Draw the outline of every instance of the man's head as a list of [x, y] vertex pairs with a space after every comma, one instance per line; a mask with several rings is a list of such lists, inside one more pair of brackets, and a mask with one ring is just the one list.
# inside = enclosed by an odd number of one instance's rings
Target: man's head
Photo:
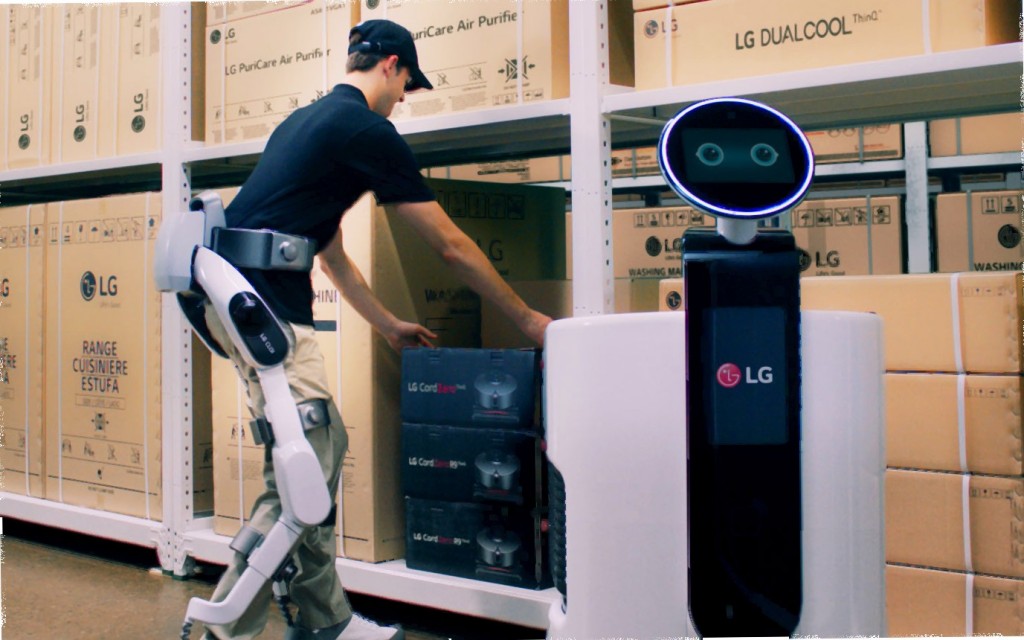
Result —
[[378, 72], [382, 81], [379, 91], [373, 91], [371, 109], [387, 117], [396, 103], [403, 100], [405, 92], [421, 89], [433, 89], [432, 85], [419, 68], [418, 58], [412, 34], [402, 26], [390, 21], [374, 19], [362, 22], [351, 29], [346, 71], [350, 74], [357, 72], [365, 73]]

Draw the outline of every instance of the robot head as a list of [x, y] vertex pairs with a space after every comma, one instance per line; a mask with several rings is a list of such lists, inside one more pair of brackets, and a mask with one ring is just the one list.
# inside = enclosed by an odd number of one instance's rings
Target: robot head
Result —
[[695, 103], [681, 110], [663, 129], [657, 149], [660, 168], [670, 187], [691, 205], [712, 215], [751, 220], [780, 214], [796, 205], [803, 197], [810, 185], [813, 174], [814, 162], [811, 147], [801, 130], [788, 118], [779, 112], [762, 104], [738, 98], [718, 98]]

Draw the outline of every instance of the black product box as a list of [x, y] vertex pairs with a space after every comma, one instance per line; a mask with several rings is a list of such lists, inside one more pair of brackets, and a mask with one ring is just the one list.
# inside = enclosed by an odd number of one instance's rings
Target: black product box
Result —
[[406, 498], [406, 564], [408, 568], [532, 589], [546, 588], [552, 584], [547, 566], [547, 556], [540, 512], [507, 505], [435, 501]]
[[404, 350], [402, 356], [402, 378], [401, 411], [403, 422], [408, 423], [460, 426], [489, 426], [507, 428], [533, 429], [535, 425], [539, 359], [536, 349], [512, 349], [421, 348]]
[[543, 468], [540, 436], [534, 432], [504, 429], [413, 424], [403, 424], [402, 439], [402, 484], [405, 497], [460, 502], [495, 501], [532, 506], [541, 492], [539, 473]]

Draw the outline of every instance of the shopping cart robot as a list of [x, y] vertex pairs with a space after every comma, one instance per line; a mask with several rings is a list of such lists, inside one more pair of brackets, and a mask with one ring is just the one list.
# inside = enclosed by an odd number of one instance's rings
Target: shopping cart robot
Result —
[[549, 612], [549, 640], [613, 638], [660, 639], [702, 636], [885, 636], [883, 497], [884, 483], [881, 320], [868, 314], [800, 310], [799, 257], [791, 232], [760, 228], [757, 221], [787, 213], [800, 202], [812, 181], [813, 154], [805, 136], [789, 118], [765, 105], [741, 99], [714, 99], [684, 107], [664, 128], [658, 146], [659, 164], [668, 183], [687, 203], [717, 218], [717, 228], [690, 228], [682, 237], [685, 311], [604, 315], [557, 320], [548, 327], [545, 343], [546, 448], [551, 465], [551, 547], [553, 572], [560, 596]]

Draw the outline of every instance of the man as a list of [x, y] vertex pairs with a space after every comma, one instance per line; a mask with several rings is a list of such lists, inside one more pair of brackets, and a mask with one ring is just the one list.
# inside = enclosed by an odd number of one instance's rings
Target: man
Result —
[[[399, 219], [410, 225], [464, 282], [507, 315], [529, 337], [541, 345], [550, 318], [527, 307], [500, 276], [474, 242], [452, 223], [423, 181], [410, 149], [387, 118], [407, 91], [433, 88], [419, 68], [413, 37], [405, 28], [386, 20], [368, 20], [351, 29], [346, 79], [321, 100], [294, 112], [275, 129], [256, 168], [225, 212], [229, 228], [266, 229], [303, 236], [315, 240], [323, 270], [350, 304], [397, 350], [429, 344], [436, 336], [422, 325], [398, 319], [380, 303], [344, 250], [340, 221], [344, 212], [367, 191], [373, 191], [379, 203], [392, 205]], [[305, 432], [319, 459], [332, 497], [336, 494], [347, 437], [327, 385], [325, 368], [314, 338], [312, 307], [313, 292], [308, 272], [241, 270], [286, 326], [294, 345], [284, 365], [296, 403], [325, 398], [331, 420], [330, 425]], [[332, 521], [308, 530], [294, 560], [299, 571], [290, 585], [291, 597], [299, 611], [296, 627], [289, 628], [288, 639], [325, 638], [332, 640], [402, 640], [402, 629], [380, 626], [352, 614], [335, 569], [335, 533]], [[231, 625], [208, 627], [206, 638], [253, 638], [264, 630], [271, 593], [268, 585], [241, 619]], [[255, 372], [238, 357], [215, 314], [208, 310], [206, 319], [216, 340], [228, 350], [248, 387], [252, 411], [257, 418], [263, 417], [264, 400]], [[256, 501], [250, 524], [265, 534], [281, 513], [269, 452], [264, 473], [267, 489]], [[223, 600], [245, 567], [244, 558], [237, 553], [214, 592], [213, 600]]]

